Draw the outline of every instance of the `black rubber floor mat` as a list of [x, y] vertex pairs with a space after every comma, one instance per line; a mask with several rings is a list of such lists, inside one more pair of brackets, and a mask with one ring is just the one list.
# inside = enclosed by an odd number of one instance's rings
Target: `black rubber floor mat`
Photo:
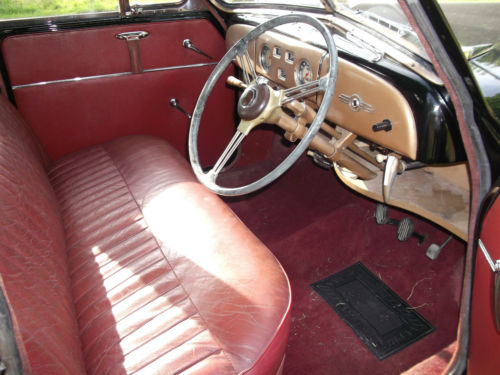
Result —
[[434, 327], [396, 294], [361, 263], [359, 262], [347, 268], [318, 282], [311, 284], [312, 288], [324, 299], [351, 328], [379, 360], [384, 359], [413, 343], [433, 331]]

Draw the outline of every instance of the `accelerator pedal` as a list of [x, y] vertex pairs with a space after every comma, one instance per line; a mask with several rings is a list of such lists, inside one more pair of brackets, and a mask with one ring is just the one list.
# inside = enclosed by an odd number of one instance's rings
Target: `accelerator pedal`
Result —
[[444, 247], [450, 242], [453, 237], [451, 234], [441, 245], [435, 244], [437, 243], [432, 243], [428, 248], [426, 252], [426, 256], [432, 260], [436, 260], [439, 255]]

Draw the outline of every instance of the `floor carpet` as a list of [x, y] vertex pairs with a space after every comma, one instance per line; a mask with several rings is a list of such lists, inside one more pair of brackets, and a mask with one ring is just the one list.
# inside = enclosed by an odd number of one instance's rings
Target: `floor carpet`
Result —
[[[348, 189], [337, 179], [333, 171], [324, 170], [314, 165], [310, 158], [303, 156], [285, 175], [263, 190], [241, 198], [225, 198], [227, 202], [252, 231], [269, 247], [283, 265], [290, 278], [293, 292], [292, 323], [284, 370], [284, 375], [307, 374], [398, 374], [445, 347], [455, 339], [458, 316], [461, 281], [465, 244], [453, 238], [436, 261], [429, 260], [424, 253], [431, 242], [440, 244], [450, 235], [435, 226], [396, 209], [389, 208], [389, 216], [398, 219], [407, 216], [414, 218], [416, 231], [427, 234], [428, 240], [420, 247], [414, 237], [403, 243], [396, 239], [396, 227], [390, 225], [378, 226], [373, 217], [376, 203], [366, 199]], [[416, 343], [382, 361], [378, 360], [321, 297], [309, 285], [353, 264], [359, 260], [434, 326], [436, 330]], [[253, 175], [259, 167], [247, 168], [234, 172], [234, 176]]]

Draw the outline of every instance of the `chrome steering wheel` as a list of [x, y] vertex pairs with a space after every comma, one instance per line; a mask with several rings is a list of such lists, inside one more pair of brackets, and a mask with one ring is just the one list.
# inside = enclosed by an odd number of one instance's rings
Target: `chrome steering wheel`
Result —
[[[337, 51], [330, 31], [319, 21], [311, 16], [300, 14], [292, 14], [277, 17], [258, 26], [246, 35], [230, 48], [211, 73], [200, 95], [193, 113], [189, 134], [188, 145], [191, 165], [198, 180], [210, 190], [220, 195], [231, 196], [241, 195], [253, 192], [269, 184], [283, 174], [306, 150], [320, 128], [333, 98], [337, 74], [338, 62]], [[322, 92], [323, 99], [315, 117], [302, 139], [290, 154], [277, 166], [270, 172], [258, 180], [243, 186], [231, 188], [219, 186], [216, 182], [217, 177], [245, 137], [253, 128], [263, 123], [279, 123], [279, 116], [288, 116], [280, 108], [285, 105], [318, 93]], [[269, 86], [266, 79], [258, 75], [247, 50], [248, 44], [265, 32], [287, 23], [304, 23], [310, 25], [320, 32], [326, 43], [329, 60], [328, 69], [326, 74], [314, 81], [305, 83], [289, 89], [275, 90]], [[200, 164], [197, 145], [200, 122], [207, 100], [215, 85], [225, 70], [235, 59], [239, 60], [242, 69], [245, 89], [238, 102], [238, 113], [241, 120], [233, 137], [211, 170], [204, 172]]]

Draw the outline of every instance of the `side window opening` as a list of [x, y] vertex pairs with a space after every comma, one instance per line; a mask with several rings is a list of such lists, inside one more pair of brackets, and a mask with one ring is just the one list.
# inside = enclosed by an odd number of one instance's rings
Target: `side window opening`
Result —
[[41, 0], [5, 0], [0, 2], [0, 20], [52, 16], [78, 14], [120, 11], [117, 0], [53, 0], [49, 1]]
[[[67, 16], [86, 14], [112, 13], [116, 13], [120, 12], [119, 0], [53, 0], [49, 1], [45, 0], [0, 0], [0, 21], [42, 17]], [[160, 5], [171, 6], [183, 3], [185, 0], [130, 0], [130, 5], [134, 7], [140, 7], [145, 9], [149, 6], [157, 8], [162, 6]]]

